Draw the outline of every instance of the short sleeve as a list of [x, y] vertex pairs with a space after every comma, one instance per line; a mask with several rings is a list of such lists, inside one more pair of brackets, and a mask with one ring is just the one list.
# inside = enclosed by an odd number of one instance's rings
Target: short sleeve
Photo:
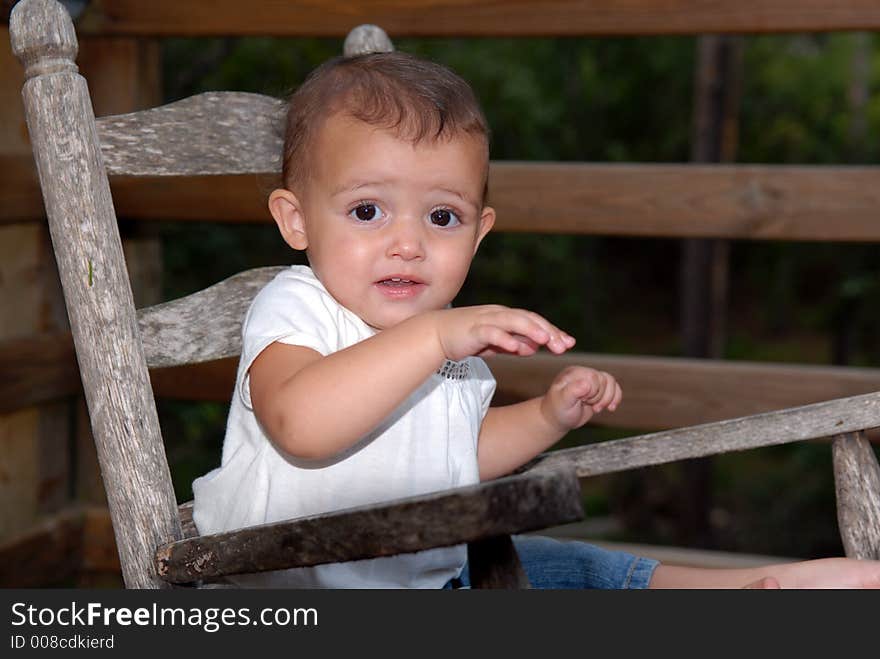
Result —
[[475, 357], [471, 358], [475, 377], [477, 380], [480, 392], [481, 402], [481, 410], [482, 418], [485, 418], [496, 389], [496, 381], [488, 366], [482, 358]]
[[245, 318], [242, 331], [242, 351], [238, 377], [239, 383], [238, 392], [247, 408], [252, 409], [249, 385], [249, 369], [256, 357], [273, 342], [278, 342], [310, 348], [323, 355], [327, 355], [339, 348], [338, 303], [317, 283], [283, 272], [257, 294]]

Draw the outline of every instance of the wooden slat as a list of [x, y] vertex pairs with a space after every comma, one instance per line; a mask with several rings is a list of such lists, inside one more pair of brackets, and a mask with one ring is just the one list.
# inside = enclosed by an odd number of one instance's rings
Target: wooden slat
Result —
[[846, 555], [851, 558], [880, 560], [880, 467], [872, 447], [862, 432], [835, 435], [832, 440], [832, 447], [839, 529]]
[[526, 471], [547, 469], [552, 470], [569, 466], [575, 468], [578, 477], [582, 478], [711, 455], [820, 438], [872, 428], [880, 427], [880, 391], [869, 394], [827, 401], [820, 403], [718, 422], [648, 434], [624, 439], [601, 442], [542, 454], [526, 467]]
[[[875, 211], [880, 205], [880, 167], [844, 167], [717, 165], [682, 165], [492, 162], [489, 201], [499, 213], [495, 231], [651, 237], [711, 237], [735, 239], [833, 241], [880, 241], [880, 222]], [[113, 179], [117, 210], [127, 217], [146, 220], [195, 220], [271, 222], [265, 202], [276, 179], [274, 173], [229, 177]]]
[[[612, 427], [657, 429], [681, 427], [880, 390], [880, 369], [776, 364], [653, 357], [617, 356], [577, 353], [561, 357], [539, 354], [528, 359], [494, 357], [488, 361], [498, 381], [498, 401], [520, 400], [541, 394], [559, 370], [570, 364], [582, 364], [614, 373], [624, 387], [624, 402], [615, 413], [602, 413], [593, 423]], [[79, 377], [69, 335], [50, 334], [0, 344], [0, 359], [7, 377], [0, 379], [0, 411], [9, 411], [35, 403], [75, 394], [80, 390]], [[238, 358], [232, 357], [192, 365], [151, 369], [151, 379], [157, 397], [228, 402], [232, 393]]]
[[219, 359], [240, 354], [242, 322], [249, 306], [258, 291], [262, 288], [283, 269], [280, 265], [249, 270], [235, 275], [194, 294], [138, 311], [138, 323], [146, 360], [150, 367], [163, 367]]
[[594, 419], [595, 424], [613, 427], [654, 429], [675, 428], [722, 420], [880, 390], [880, 369], [795, 365], [639, 356], [622, 356], [581, 353], [559, 356], [540, 353], [528, 359], [500, 356], [487, 360], [498, 382], [499, 396], [513, 400], [521, 400], [543, 394], [558, 371], [569, 365], [584, 365], [613, 373], [621, 384], [624, 394], [622, 403], [615, 413], [604, 412]]
[[197, 95], [169, 104], [143, 111], [100, 118], [97, 123], [105, 167], [110, 175], [206, 175], [280, 171], [283, 139], [284, 102], [264, 95], [238, 92], [211, 92]]
[[498, 212], [498, 230], [507, 231], [596, 234], [600, 235], [842, 241], [880, 239], [880, 223], [876, 210], [880, 201], [880, 168], [734, 165], [615, 164], [494, 162], [490, 176], [490, 201]]
[[272, 173], [257, 174], [202, 176], [173, 178], [157, 176], [145, 177], [112, 177], [111, 188], [118, 214], [130, 220], [153, 221], [198, 221], [271, 224], [272, 220], [267, 204], [269, 193], [280, 184], [280, 175]]
[[[880, 206], [880, 167], [621, 164], [492, 162], [489, 199], [499, 213], [495, 231], [653, 237], [713, 237], [735, 239], [826, 241], [880, 241], [880, 225], [874, 210]], [[274, 171], [241, 175], [180, 177], [115, 177], [110, 181], [118, 214], [127, 218], [148, 221], [272, 222], [265, 203], [269, 193], [277, 184], [278, 176]], [[0, 162], [14, 171], [11, 176], [0, 179], [0, 200], [11, 199], [9, 206], [0, 203], [0, 223], [26, 220], [25, 214], [41, 206], [32, 163], [19, 158], [12, 162]]]
[[238, 362], [238, 357], [224, 359], [182, 366], [152, 369], [150, 372], [152, 384], [157, 398], [164, 398], [182, 400], [228, 403], [232, 397]]
[[207, 12], [199, 3], [159, 0], [146, 3], [135, 0], [93, 0], [76, 24], [82, 34], [173, 35], [231, 35], [342, 36], [358, 23], [375, 23], [384, 28], [393, 39], [405, 36], [485, 36], [691, 34], [707, 32], [741, 32], [863, 30], [880, 29], [880, 6], [870, 0], [631, 0], [627, 2], [598, 2], [594, 0], [523, 0], [464, 2], [460, 0], [391, 0], [338, 2], [305, 0], [287, 2], [216, 0]]
[[0, 383], [0, 414], [73, 395], [81, 391], [80, 376], [77, 367], [73, 342], [69, 332], [41, 333], [28, 338], [7, 340], [0, 343], [0, 369], [3, 373]]
[[300, 519], [182, 540], [160, 547], [157, 552], [157, 571], [164, 578], [174, 583], [189, 582], [204, 578], [386, 556], [469, 542], [500, 535], [534, 530], [582, 518], [580, 486], [571, 469], [563, 468], [555, 471], [543, 470], [431, 494]]

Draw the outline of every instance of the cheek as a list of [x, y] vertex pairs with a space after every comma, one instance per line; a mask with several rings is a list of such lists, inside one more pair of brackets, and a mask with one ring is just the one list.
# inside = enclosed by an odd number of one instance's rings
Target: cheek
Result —
[[468, 272], [472, 258], [472, 247], [462, 244], [463, 245], [450, 246], [438, 255], [438, 259], [442, 264], [446, 276], [450, 279], [451, 284], [454, 280], [458, 285], [464, 280]]

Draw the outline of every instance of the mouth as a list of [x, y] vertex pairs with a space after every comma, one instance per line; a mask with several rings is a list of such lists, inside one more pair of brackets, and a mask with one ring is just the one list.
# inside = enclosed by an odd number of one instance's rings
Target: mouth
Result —
[[392, 277], [387, 279], [379, 280], [377, 283], [381, 285], [392, 286], [403, 286], [418, 285], [422, 283], [417, 280], [399, 277]]
[[421, 281], [412, 277], [398, 276], [394, 276], [375, 281], [375, 284], [383, 293], [394, 298], [403, 298], [415, 295], [424, 288], [425, 284]]

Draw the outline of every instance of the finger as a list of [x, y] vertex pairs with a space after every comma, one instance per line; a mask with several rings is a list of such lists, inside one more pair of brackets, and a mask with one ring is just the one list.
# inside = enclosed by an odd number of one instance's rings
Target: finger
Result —
[[488, 324], [483, 324], [475, 326], [474, 333], [477, 341], [488, 349], [493, 349], [500, 352], [517, 354], [520, 348], [521, 342], [506, 331], [497, 326]]
[[615, 411], [619, 405], [622, 399], [622, 390], [619, 384], [615, 380], [615, 394], [613, 399], [608, 408], [611, 411]]
[[534, 319], [531, 313], [516, 309], [505, 309], [494, 313], [486, 319], [486, 323], [496, 325], [511, 334], [517, 334], [532, 340], [536, 345], [545, 345], [551, 338], [549, 331]]
[[613, 400], [616, 393], [616, 383], [613, 378], [613, 377], [603, 372], [602, 377], [602, 393], [598, 405], [599, 409], [595, 411], [600, 411], [608, 408]]
[[535, 312], [524, 309], [511, 309], [509, 310], [528, 320], [534, 327], [538, 328], [543, 336], [538, 342], [541, 345], [546, 345], [548, 349], [555, 353], [559, 353], [563, 352], [573, 345], [573, 337], [568, 340], [564, 339], [563, 336], [568, 336], [557, 327]]
[[575, 343], [575, 339], [555, 325], [539, 314], [526, 310], [520, 310], [530, 316], [534, 322], [544, 329], [548, 333], [549, 337], [546, 345], [552, 352], [561, 353], [573, 347]]
[[529, 337], [517, 334], [513, 334], [514, 338], [515, 338], [523, 344], [530, 350], [530, 354], [537, 352], [540, 346]]

